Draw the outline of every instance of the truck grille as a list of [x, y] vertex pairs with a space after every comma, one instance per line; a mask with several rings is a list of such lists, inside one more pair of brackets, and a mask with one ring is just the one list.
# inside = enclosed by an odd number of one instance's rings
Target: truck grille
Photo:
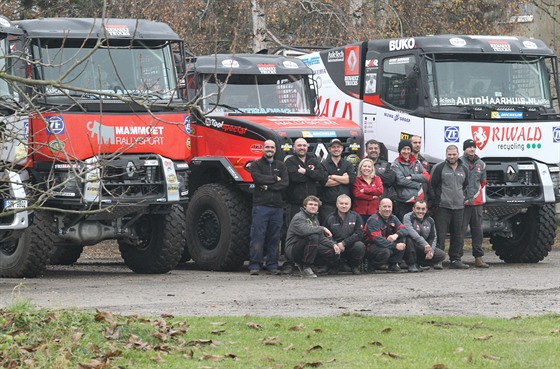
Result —
[[536, 165], [532, 162], [487, 162], [487, 181], [486, 194], [488, 199], [501, 200], [509, 200], [513, 201], [528, 198], [536, 198], [542, 195], [542, 188]]
[[[161, 167], [157, 156], [122, 156], [115, 159], [111, 159], [101, 166], [102, 197], [146, 197], [161, 196], [165, 194], [164, 182]], [[146, 161], [157, 162], [157, 166], [153, 165], [149, 166], [145, 165]]]

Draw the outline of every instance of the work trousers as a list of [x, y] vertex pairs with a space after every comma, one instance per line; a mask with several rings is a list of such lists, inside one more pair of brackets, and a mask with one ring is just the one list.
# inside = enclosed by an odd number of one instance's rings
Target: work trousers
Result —
[[279, 242], [281, 238], [284, 212], [282, 208], [278, 208], [260, 205], [252, 207], [252, 222], [250, 234], [251, 241], [249, 250], [250, 256], [249, 269], [260, 269], [264, 261], [264, 254], [266, 251], [266, 269], [271, 270], [278, 269]]
[[436, 211], [434, 216], [437, 238], [437, 247], [445, 252], [445, 241], [448, 232], [450, 236], [450, 247], [448, 252], [450, 261], [461, 260], [463, 253], [464, 242], [463, 221], [463, 217], [464, 209], [450, 209], [439, 207]]
[[478, 205], [474, 206], [465, 206], [464, 210], [463, 221], [463, 232], [465, 232], [470, 225], [472, 244], [472, 255], [475, 257], [481, 257], [484, 255], [484, 251], [482, 247], [483, 239], [482, 221], [483, 213], [483, 205]]

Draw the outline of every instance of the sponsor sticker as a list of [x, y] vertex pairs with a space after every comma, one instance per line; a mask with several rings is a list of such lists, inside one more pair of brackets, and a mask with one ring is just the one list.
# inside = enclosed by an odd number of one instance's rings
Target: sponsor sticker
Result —
[[538, 47], [534, 42], [530, 41], [523, 41], [523, 45], [525, 48], [532, 49], [537, 49]]
[[401, 132], [400, 135], [400, 140], [409, 140], [412, 135], [412, 134], [404, 132]]
[[447, 142], [456, 143], [460, 141], [459, 131], [459, 127], [457, 126], [445, 126], [444, 129], [444, 141]]
[[284, 67], [290, 69], [296, 69], [298, 68], [298, 64], [293, 61], [284, 61], [283, 64]]
[[506, 41], [488, 41], [489, 44], [494, 51], [499, 52], [511, 52], [511, 45]]
[[259, 154], [263, 152], [263, 145], [261, 144], [254, 144], [250, 146], [250, 151], [255, 154]]
[[415, 48], [416, 47], [414, 38], [405, 38], [407, 39], [403, 39], [389, 40], [389, 51], [411, 50]]
[[236, 60], [228, 59], [227, 59], [222, 61], [222, 66], [228, 68], [239, 68], [239, 64]]
[[275, 74], [276, 72], [276, 66], [273, 64], [257, 64], [257, 68], [258, 68], [261, 74]]
[[328, 54], [327, 60], [329, 63], [334, 62], [342, 62], [344, 59], [344, 51], [342, 50], [332, 50], [334, 51], [329, 51]]
[[131, 36], [128, 26], [124, 25], [105, 25], [105, 28], [107, 32], [110, 36]]
[[560, 142], [560, 127], [553, 127], [553, 142], [557, 143]]
[[491, 114], [491, 119], [523, 119], [523, 112], [508, 112], [492, 111]]
[[50, 134], [57, 134], [55, 135], [64, 134], [65, 132], [65, 127], [64, 120], [62, 116], [52, 116], [47, 118], [47, 133]]
[[302, 131], [302, 137], [307, 138], [332, 138], [336, 137], [336, 132], [334, 131]]
[[454, 46], [461, 47], [466, 46], [466, 42], [464, 39], [456, 37], [454, 37], [449, 40], [450, 44]]

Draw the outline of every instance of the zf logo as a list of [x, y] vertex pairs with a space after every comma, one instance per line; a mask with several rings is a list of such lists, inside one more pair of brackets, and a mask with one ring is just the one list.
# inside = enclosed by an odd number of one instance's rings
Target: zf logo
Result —
[[49, 134], [63, 134], [65, 130], [64, 119], [60, 116], [54, 116], [47, 118], [47, 130]]
[[553, 142], [560, 142], [560, 127], [554, 127], [553, 130]]
[[456, 143], [460, 141], [459, 134], [459, 127], [455, 126], [445, 126], [444, 132], [445, 136], [445, 142], [451, 142]]

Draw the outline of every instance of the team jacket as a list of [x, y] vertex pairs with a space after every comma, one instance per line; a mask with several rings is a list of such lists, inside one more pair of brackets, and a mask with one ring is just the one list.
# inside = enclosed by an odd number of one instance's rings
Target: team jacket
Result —
[[467, 167], [469, 174], [469, 179], [465, 197], [465, 205], [483, 205], [483, 199], [482, 190], [487, 183], [486, 170], [486, 164], [475, 154], [472, 159], [464, 155], [460, 158], [465, 166]]
[[[364, 180], [362, 176], [358, 176], [355, 181], [352, 190], [354, 199], [353, 206], [353, 210], [359, 214], [366, 215], [370, 215], [374, 213], [378, 210], [380, 198], [384, 192], [384, 186], [381, 177], [376, 175], [370, 185]], [[378, 196], [377, 198], [373, 198], [373, 196]]]
[[343, 242], [344, 246], [350, 246], [359, 241], [363, 241], [363, 226], [361, 216], [356, 212], [351, 210], [346, 215], [344, 219], [340, 217], [337, 210], [327, 218], [326, 227], [333, 233], [333, 239], [337, 242]]
[[307, 212], [302, 208], [292, 219], [287, 230], [286, 243], [286, 248], [292, 247], [297, 243], [299, 239], [315, 234], [319, 234], [319, 243], [325, 246], [332, 248], [335, 243], [332, 239], [327, 238], [324, 234], [324, 227], [319, 225], [319, 221], [316, 214], [311, 214]]
[[391, 186], [395, 183], [395, 174], [391, 168], [391, 164], [386, 161], [382, 160], [378, 160], [374, 165], [375, 171], [377, 176], [380, 176], [383, 183], [384, 188], [387, 188]]
[[[262, 157], [262, 158], [252, 163], [249, 169], [255, 185], [253, 196], [253, 205], [262, 205], [279, 208], [284, 206], [282, 195], [283, 190], [289, 186], [288, 174], [286, 166], [282, 161], [276, 160], [269, 162], [266, 158]], [[281, 177], [281, 181], [278, 181], [277, 177]]]
[[418, 244], [424, 246], [426, 243], [430, 245], [433, 251], [436, 247], [437, 237], [436, 233], [435, 222], [432, 218], [427, 216], [421, 221], [413, 212], [409, 212], [403, 216], [403, 222], [405, 226], [408, 231], [408, 236]]
[[[285, 162], [288, 171], [289, 181], [288, 192], [287, 190], [286, 198], [289, 203], [294, 204], [302, 205], [305, 198], [310, 195], [318, 195], [318, 183], [323, 180], [323, 167], [315, 157], [315, 156], [309, 153], [305, 157], [305, 162], [303, 162], [295, 155], [288, 158]], [[298, 171], [299, 166], [306, 168], [306, 173], [301, 175]]]
[[458, 164], [455, 170], [449, 165], [447, 161], [443, 161], [436, 164], [432, 169], [432, 174], [430, 183], [431, 205], [436, 207], [440, 207], [453, 210], [464, 209], [465, 193], [468, 183], [468, 172], [466, 166], [463, 165], [462, 161], [458, 158]]
[[364, 229], [364, 237], [368, 245], [373, 245], [381, 247], [389, 248], [393, 247], [393, 243], [387, 240], [387, 237], [393, 234], [397, 234], [401, 240], [409, 234], [406, 228], [395, 215], [391, 214], [388, 219], [385, 219], [377, 212], [368, 219], [366, 226]]
[[[413, 155], [410, 155], [408, 163], [401, 155], [394, 161], [391, 167], [395, 174], [396, 180], [394, 187], [396, 194], [396, 200], [402, 202], [414, 202], [417, 200], [424, 200], [425, 194], [421, 183], [428, 183], [430, 180], [430, 175], [424, 168], [421, 162], [416, 159]], [[407, 179], [406, 177], [411, 177], [411, 179]]]
[[[323, 170], [323, 178], [321, 182], [322, 188], [320, 195], [322, 202], [334, 205], [336, 202], [338, 196], [342, 194], [351, 195], [351, 188], [356, 178], [356, 174], [354, 165], [346, 160], [341, 159], [337, 165], [333, 162], [330, 155], [322, 162]], [[341, 185], [329, 187], [325, 187], [329, 175], [343, 175], [347, 173], [349, 177], [349, 185]]]

